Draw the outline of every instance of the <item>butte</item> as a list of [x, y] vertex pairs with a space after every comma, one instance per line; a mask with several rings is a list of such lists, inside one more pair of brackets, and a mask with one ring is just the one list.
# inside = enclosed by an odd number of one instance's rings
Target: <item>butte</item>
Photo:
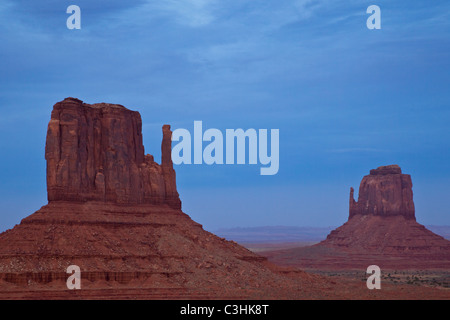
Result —
[[349, 213], [348, 221], [340, 227], [332, 231], [324, 241], [312, 246], [264, 253], [272, 261], [282, 265], [297, 266], [306, 269], [329, 270], [343, 269], [347, 270], [364, 269], [371, 265], [377, 265], [382, 269], [404, 270], [409, 269], [423, 269], [450, 270], [450, 241], [430, 231], [416, 221], [413, 197], [411, 175], [403, 174], [399, 165], [389, 165], [374, 169], [362, 179], [359, 190], [358, 201], [354, 201], [354, 189], [350, 188]]
[[[320, 296], [320, 286], [328, 283], [322, 278], [299, 271], [281, 269], [269, 263], [262, 257], [233, 242], [218, 237], [206, 231], [181, 210], [181, 203], [176, 186], [176, 178], [171, 158], [171, 126], [163, 125], [162, 154], [161, 165], [155, 162], [153, 156], [144, 154], [141, 115], [120, 105], [102, 103], [90, 105], [72, 97], [54, 104], [47, 132], [46, 145], [48, 204], [33, 214], [23, 219], [19, 225], [0, 234], [0, 298], [41, 298], [45, 299], [74, 298], [140, 298], [144, 299], [219, 298], [292, 298]], [[72, 265], [80, 266], [81, 273], [81, 290], [67, 290], [67, 268]]]

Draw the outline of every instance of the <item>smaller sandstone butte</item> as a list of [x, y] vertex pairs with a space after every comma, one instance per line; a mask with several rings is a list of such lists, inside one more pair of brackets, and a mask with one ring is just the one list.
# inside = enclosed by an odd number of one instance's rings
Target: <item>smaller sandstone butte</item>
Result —
[[450, 266], [450, 242], [442, 237], [433, 233], [420, 224], [416, 222], [411, 177], [403, 173], [398, 165], [389, 165], [374, 169], [362, 179], [359, 190], [358, 201], [354, 201], [354, 189], [350, 188], [349, 219], [345, 224], [331, 232], [325, 240], [313, 246], [263, 253], [268, 258], [280, 264], [298, 266], [305, 268], [328, 270], [339, 269], [352, 269], [365, 268], [374, 263], [382, 268], [397, 269], [441, 269], [448, 270]]
[[141, 118], [139, 113], [128, 109], [120, 105], [102, 103], [90, 105], [74, 98], [68, 98], [55, 104], [53, 109], [48, 127], [45, 154], [47, 162], [47, 186], [49, 202], [58, 201], [84, 202], [89, 201], [101, 201], [120, 204], [167, 204], [174, 208], [181, 208], [181, 202], [177, 193], [175, 173], [171, 159], [171, 136], [170, 125], [163, 126], [162, 158], [161, 165], [157, 164], [152, 155], [145, 155], [141, 130], [142, 126]]
[[415, 210], [413, 201], [413, 197], [411, 176], [406, 174], [402, 174], [401, 168], [397, 165], [381, 166], [370, 171], [370, 175], [365, 176], [362, 180], [359, 190], [358, 202], [355, 202], [353, 195], [354, 189], [350, 188], [350, 198], [349, 219], [355, 216], [360, 215], [391, 216], [395, 216], [399, 215], [409, 219], [415, 219]]

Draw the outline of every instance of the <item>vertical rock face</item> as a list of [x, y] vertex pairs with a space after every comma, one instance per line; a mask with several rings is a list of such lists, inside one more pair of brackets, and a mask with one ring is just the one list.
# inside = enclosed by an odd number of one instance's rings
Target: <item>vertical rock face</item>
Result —
[[142, 139], [142, 121], [139, 113], [128, 109], [120, 105], [102, 103], [90, 105], [73, 98], [68, 98], [63, 101], [55, 104], [48, 127], [46, 144], [45, 157], [47, 161], [47, 186], [49, 202], [54, 201], [63, 201], [82, 202], [94, 200], [123, 204], [167, 204], [175, 208], [182, 208], [176, 188], [175, 175], [171, 159], [171, 135], [170, 126], [163, 126], [162, 165], [157, 164], [151, 155], [145, 155]]
[[353, 196], [354, 191], [351, 187], [350, 194], [350, 199], [349, 220], [357, 215], [394, 216], [400, 215], [406, 218], [415, 220], [415, 210], [413, 200], [412, 183], [410, 175], [402, 174], [401, 168], [397, 165], [384, 166], [371, 170], [369, 174], [362, 179], [359, 190], [358, 201], [356, 202]]
[[173, 207], [181, 207], [181, 202], [180, 202], [176, 187], [176, 180], [175, 171], [173, 168], [173, 163], [171, 157], [171, 145], [172, 133], [170, 129], [170, 125], [163, 125], [163, 138], [161, 148], [161, 166], [164, 183], [165, 190], [166, 202]]

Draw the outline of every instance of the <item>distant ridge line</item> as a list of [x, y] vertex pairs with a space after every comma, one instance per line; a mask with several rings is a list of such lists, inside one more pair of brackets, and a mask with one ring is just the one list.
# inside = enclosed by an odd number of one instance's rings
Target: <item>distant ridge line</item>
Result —
[[[213, 232], [221, 237], [238, 242], [253, 242], [257, 243], [272, 242], [302, 242], [319, 241], [324, 240], [331, 231], [336, 228], [335, 226], [323, 227], [282, 226], [262, 226], [258, 227], [244, 227], [222, 228], [214, 230]], [[426, 225], [425, 227], [435, 233], [449, 240], [450, 240], [450, 226]]]

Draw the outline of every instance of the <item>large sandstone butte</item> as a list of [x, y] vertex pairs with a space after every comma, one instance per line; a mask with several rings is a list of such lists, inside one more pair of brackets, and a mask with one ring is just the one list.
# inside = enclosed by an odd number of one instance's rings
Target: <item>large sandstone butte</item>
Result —
[[[69, 98], [55, 104], [48, 127], [45, 156], [47, 161], [48, 204], [11, 229], [0, 234], [0, 298], [158, 298], [283, 298], [320, 297], [322, 287], [329, 287], [330, 283], [316, 276], [293, 270], [282, 270], [234, 242], [227, 241], [206, 231], [183, 212], [176, 188], [175, 175], [171, 159], [171, 133], [169, 125], [163, 126], [162, 153], [161, 165], [157, 164], [151, 155], [144, 155], [140, 114], [119, 105], [101, 103], [90, 105], [73, 98]], [[66, 288], [67, 268], [71, 265], [78, 265], [82, 273], [82, 290], [70, 291]]]
[[416, 222], [411, 179], [410, 175], [403, 174], [399, 165], [389, 165], [374, 169], [362, 179], [359, 190], [358, 201], [354, 201], [354, 189], [350, 188], [349, 215], [348, 221], [340, 227], [332, 231], [325, 240], [313, 246], [265, 253], [269, 259], [283, 265], [299, 266], [303, 268], [331, 270], [336, 269], [359, 269], [374, 264], [382, 268], [395, 269], [435, 269], [450, 270], [450, 242], [442, 237], [433, 233], [420, 224]]
[[153, 156], [144, 154], [144, 149], [141, 129], [142, 125], [140, 114], [119, 105], [101, 103], [89, 105], [77, 99], [68, 98], [63, 101], [55, 104], [48, 127], [45, 154], [47, 162], [47, 185], [49, 202], [56, 201], [69, 201], [73, 202], [100, 201], [121, 204], [167, 204], [176, 209], [181, 209], [181, 204], [176, 188], [175, 173], [171, 159], [171, 136], [170, 125], [163, 126], [162, 160], [160, 165], [155, 162]]

